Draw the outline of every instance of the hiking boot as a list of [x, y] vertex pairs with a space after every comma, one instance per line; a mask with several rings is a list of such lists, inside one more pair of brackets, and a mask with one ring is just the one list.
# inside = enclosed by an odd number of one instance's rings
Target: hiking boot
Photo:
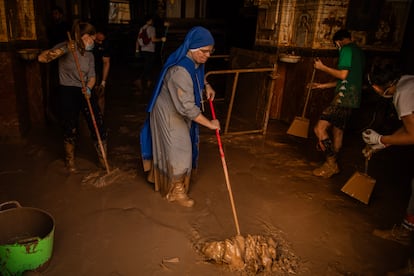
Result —
[[373, 232], [373, 235], [384, 239], [393, 241], [401, 244], [405, 246], [407, 246], [411, 245], [413, 238], [413, 234], [414, 232], [406, 227], [400, 224], [401, 225], [394, 225], [392, 229], [386, 230], [375, 229]]
[[334, 157], [328, 157], [325, 163], [320, 167], [313, 170], [313, 175], [325, 178], [329, 178], [333, 176], [335, 174], [339, 173], [340, 171], [338, 167], [337, 163]]

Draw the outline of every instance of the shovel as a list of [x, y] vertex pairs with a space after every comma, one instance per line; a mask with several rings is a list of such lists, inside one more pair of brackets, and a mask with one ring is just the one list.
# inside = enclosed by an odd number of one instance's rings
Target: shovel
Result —
[[311, 80], [308, 89], [306, 97], [305, 103], [301, 117], [297, 116], [296, 116], [289, 128], [287, 132], [287, 134], [304, 138], [308, 138], [309, 120], [310, 119], [305, 118], [305, 115], [307, 108], [311, 92], [312, 86], [314, 79], [316, 70], [314, 67], [312, 74]]
[[372, 192], [376, 182], [376, 180], [368, 175], [368, 163], [370, 159], [371, 155], [367, 155], [365, 159], [365, 169], [364, 173], [356, 172], [353, 175], [342, 188], [341, 191], [358, 200], [366, 204], [368, 204]]

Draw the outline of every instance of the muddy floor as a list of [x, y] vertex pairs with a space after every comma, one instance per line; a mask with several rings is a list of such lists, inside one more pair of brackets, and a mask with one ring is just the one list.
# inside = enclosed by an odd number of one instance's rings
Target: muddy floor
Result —
[[[76, 160], [80, 173], [71, 175], [64, 170], [62, 141], [58, 124], [52, 124], [34, 129], [28, 138], [21, 141], [2, 140], [0, 146], [0, 202], [16, 200], [24, 207], [35, 207], [49, 212], [55, 220], [55, 232], [53, 254], [49, 264], [40, 274], [47, 276], [84, 275], [121, 276], [150, 275], [250, 275], [248, 271], [232, 271], [227, 265], [208, 262], [198, 250], [201, 244], [211, 241], [221, 241], [234, 237], [237, 232], [215, 134], [203, 128], [201, 135], [199, 168], [189, 194], [197, 203], [190, 209], [171, 204], [163, 199], [145, 179], [141, 169], [138, 134], [145, 115], [145, 107], [148, 97], [132, 89], [134, 74], [113, 69], [107, 92], [108, 96], [106, 117], [109, 130], [108, 157], [111, 167], [120, 170], [119, 178], [108, 186], [98, 188], [82, 181], [86, 175], [97, 170], [95, 153], [87, 132], [81, 133]], [[409, 196], [413, 154], [412, 148], [390, 148], [376, 154], [370, 162], [369, 174], [377, 180], [369, 205], [364, 204], [340, 191], [342, 187], [356, 171], [363, 171], [364, 162], [361, 152], [363, 145], [358, 132], [347, 133], [340, 161], [341, 173], [330, 179], [323, 179], [312, 176], [311, 171], [321, 160], [320, 154], [315, 150], [313, 138], [305, 139], [286, 135], [287, 124], [270, 120], [267, 134], [225, 135], [222, 139], [237, 218], [242, 236], [255, 235], [271, 236], [277, 241], [279, 258], [271, 275], [383, 275], [404, 265], [412, 250], [392, 242], [379, 239], [371, 234], [373, 228], [387, 228], [400, 221]]]

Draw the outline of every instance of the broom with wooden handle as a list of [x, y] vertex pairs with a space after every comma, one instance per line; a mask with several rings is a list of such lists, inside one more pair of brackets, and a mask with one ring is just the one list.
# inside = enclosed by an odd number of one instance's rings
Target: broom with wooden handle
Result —
[[287, 134], [304, 138], [308, 138], [309, 126], [309, 119], [305, 117], [312, 88], [314, 81], [316, 70], [314, 67], [312, 74], [311, 80], [309, 84], [308, 83], [308, 88], [306, 97], [303, 110], [301, 116], [296, 116], [287, 131]]
[[[223, 149], [220, 136], [219, 130], [217, 128], [216, 133], [219, 149], [220, 154], [223, 167], [226, 183], [229, 194], [232, 210], [237, 232], [237, 235], [240, 235], [240, 230], [237, 215], [233, 197], [228, 173], [227, 166]], [[210, 107], [213, 119], [216, 120], [216, 116], [213, 103], [211, 99], [210, 101], [209, 99]]]
[[[111, 173], [110, 172], [110, 169], [108, 164], [107, 157], [97, 125], [94, 113], [91, 105], [90, 100], [88, 95], [84, 94], [91, 116], [91, 117], [96, 134], [99, 146], [105, 166], [107, 174]], [[76, 51], [77, 50], [69, 49], [72, 53], [74, 58], [81, 82], [83, 92], [84, 91], [86, 91], [86, 86], [80, 66], [78, 57]], [[71, 33], [67, 32], [68, 38], [71, 43], [72, 43]]]

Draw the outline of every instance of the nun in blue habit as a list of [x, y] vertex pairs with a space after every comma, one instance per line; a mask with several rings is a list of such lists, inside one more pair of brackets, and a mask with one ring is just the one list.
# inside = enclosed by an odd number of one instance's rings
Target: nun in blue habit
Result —
[[162, 69], [147, 108], [148, 116], [141, 130], [140, 137], [141, 152], [144, 171], [148, 173], [147, 180], [155, 185], [155, 190], [160, 192], [169, 202], [174, 202], [186, 207], [194, 206], [194, 201], [188, 197], [188, 193], [192, 170], [196, 168], [198, 160], [199, 124], [212, 130], [221, 129], [218, 120], [210, 120], [203, 115], [201, 110], [202, 94], [204, 90], [208, 100], [213, 100], [216, 92], [204, 79], [204, 66], [214, 49], [214, 39], [209, 31], [199, 26], [192, 28], [187, 34], [184, 41], [177, 50], [170, 55]]

